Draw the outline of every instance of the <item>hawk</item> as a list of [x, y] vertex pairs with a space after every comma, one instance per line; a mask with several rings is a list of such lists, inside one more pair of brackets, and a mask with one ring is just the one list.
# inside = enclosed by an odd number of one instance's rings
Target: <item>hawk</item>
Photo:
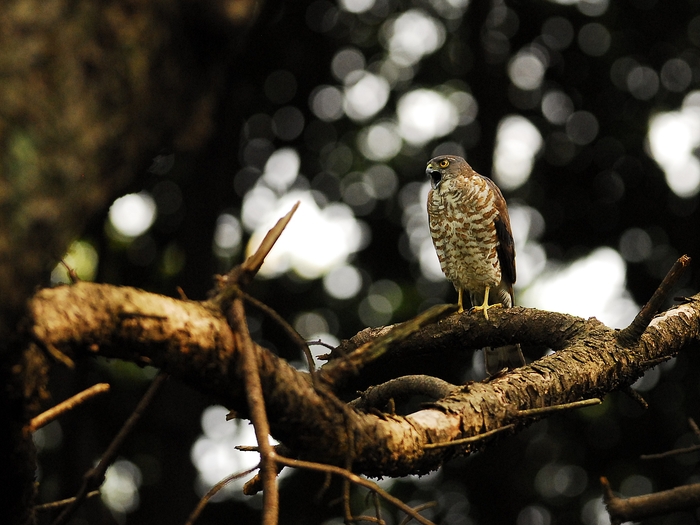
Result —
[[[426, 172], [430, 178], [432, 188], [428, 195], [428, 211], [430, 231], [443, 273], [453, 284], [458, 292], [459, 312], [463, 311], [464, 292], [468, 293], [474, 310], [483, 312], [484, 317], [488, 320], [488, 310], [498, 306], [506, 308], [513, 306], [513, 284], [516, 279], [515, 256], [514, 244], [506, 202], [501, 192], [494, 182], [474, 171], [462, 157], [445, 155], [436, 157], [428, 162]], [[492, 373], [501, 369], [501, 365], [513, 368], [525, 364], [518, 344], [486, 351], [487, 372]]]

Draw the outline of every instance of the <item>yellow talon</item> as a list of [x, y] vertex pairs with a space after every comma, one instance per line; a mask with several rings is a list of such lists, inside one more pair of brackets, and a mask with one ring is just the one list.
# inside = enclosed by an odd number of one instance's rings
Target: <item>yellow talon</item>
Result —
[[[502, 303], [498, 303], [491, 305], [488, 304], [489, 293], [490, 287], [486, 285], [484, 296], [484, 300], [482, 305], [478, 306], [473, 306], [473, 310], [483, 310], [484, 316], [487, 321], [488, 319], [488, 314], [487, 312], [489, 308], [502, 307]], [[461, 306], [461, 289], [460, 291], [460, 308]]]

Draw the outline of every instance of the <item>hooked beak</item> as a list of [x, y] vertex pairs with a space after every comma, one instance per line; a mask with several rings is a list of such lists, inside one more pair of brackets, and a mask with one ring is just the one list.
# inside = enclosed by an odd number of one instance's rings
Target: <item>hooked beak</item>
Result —
[[442, 179], [442, 174], [440, 171], [433, 169], [431, 164], [426, 169], [426, 174], [430, 177], [431, 181], [431, 185], [433, 189], [437, 188], [440, 183]]

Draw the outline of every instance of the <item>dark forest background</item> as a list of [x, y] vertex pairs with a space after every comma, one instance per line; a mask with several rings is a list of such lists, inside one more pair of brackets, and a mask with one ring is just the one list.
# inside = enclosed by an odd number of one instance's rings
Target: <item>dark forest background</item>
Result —
[[[700, 9], [696, 3], [647, 0], [568, 2], [519, 2], [436, 0], [379, 0], [346, 4], [360, 13], [326, 0], [307, 2], [183, 2], [171, 5], [128, 3], [109, 24], [160, 38], [161, 56], [140, 64], [138, 47], [129, 50], [128, 67], [151, 69], [164, 90], [143, 101], [142, 139], [130, 145], [131, 156], [102, 163], [100, 173], [129, 171], [130, 182], [110, 196], [147, 192], [157, 209], [153, 225], [135, 238], [116, 234], [104, 205], [88, 218], [72, 260], [95, 281], [133, 286], [175, 297], [179, 286], [190, 299], [204, 299], [216, 275], [241, 262], [251, 233], [242, 218], [245, 196], [262, 184], [267, 159], [283, 147], [297, 152], [300, 176], [276, 193], [311, 190], [321, 208], [339, 202], [363, 237], [357, 250], [336, 266], [351, 265], [345, 278], [362, 277], [357, 292], [343, 299], [330, 294], [323, 278], [306, 279], [292, 271], [253, 283], [250, 293], [275, 309], [306, 337], [326, 333], [330, 342], [350, 337], [369, 324], [401, 322], [436, 302], [454, 302], [456, 294], [446, 281], [430, 278], [411, 244], [408, 211], [425, 187], [424, 163], [438, 152], [462, 152], [477, 172], [492, 176], [499, 124], [509, 115], [523, 116], [543, 138], [529, 176], [517, 187], [503, 188], [507, 200], [539, 221], [534, 241], [546, 258], [537, 265], [523, 255], [523, 275], [535, 274], [515, 291], [527, 298], [527, 288], [605, 247], [621, 252], [628, 300], [643, 305], [678, 256], [685, 253], [700, 262], [700, 182], [681, 194], [674, 193], [653, 155], [648, 135], [652, 117], [693, 105], [689, 94], [700, 87]], [[651, 407], [645, 411], [623, 393], [612, 395], [601, 406], [547, 419], [481, 453], [446, 464], [437, 475], [394, 482], [391, 492], [411, 504], [437, 500], [432, 517], [443, 524], [606, 524], [598, 478], [605, 475], [626, 497], [698, 481], [697, 455], [642, 462], [639, 456], [693, 443], [686, 418], [700, 416], [700, 359], [690, 351], [649, 373], [638, 387]], [[202, 435], [202, 413], [217, 402], [171, 380], [122, 450], [121, 474], [114, 474], [111, 509], [97, 498], [85, 504], [71, 524], [132, 524], [183, 523], [200, 498], [192, 447]], [[50, 405], [100, 381], [112, 383], [111, 393], [72, 412], [39, 433], [39, 494], [42, 502], [71, 496], [140, 398], [155, 371], [100, 359], [53, 371]], [[475, 102], [451, 130], [422, 144], [403, 143], [383, 159], [369, 159], [358, 145], [371, 125], [385, 123], [393, 130], [401, 97], [417, 89], [470, 94]], [[321, 494], [322, 475], [295, 471], [281, 480], [281, 523], [341, 523], [337, 483]], [[414, 9], [442, 35], [436, 49], [393, 71], [386, 66], [391, 21]], [[376, 112], [359, 121], [333, 109], [332, 96], [352, 86], [352, 78], [338, 78], [338, 71], [351, 71], [359, 67], [388, 81], [388, 98]], [[197, 523], [257, 523], [260, 500], [230, 493], [226, 499], [211, 504]], [[252, 314], [250, 321], [254, 335], [289, 361], [302, 360], [273, 325]], [[539, 60], [540, 78], [524, 90], [511, 67], [522, 53]], [[676, 295], [690, 295], [700, 289], [700, 273], [694, 265]], [[477, 376], [477, 359], [442, 376], [457, 381]], [[697, 516], [685, 512], [647, 523], [695, 524]], [[322, 86], [334, 87], [326, 114], [313, 105]], [[78, 18], [85, 4], [75, 1], [54, 17]], [[563, 297], [571, 293], [564, 279], [547, 293]], [[379, 166], [385, 184], [379, 194], [371, 185]], [[353, 501], [358, 511], [370, 505], [359, 490]], [[31, 136], [16, 144], [17, 157], [31, 147]], [[236, 444], [237, 434], [221, 437], [227, 451]], [[689, 111], [690, 126], [700, 127], [700, 115]], [[88, 65], [91, 55], [82, 47], [76, 51]], [[95, 79], [110, 64], [97, 61]], [[304, 235], [314, 238], [313, 222]]]

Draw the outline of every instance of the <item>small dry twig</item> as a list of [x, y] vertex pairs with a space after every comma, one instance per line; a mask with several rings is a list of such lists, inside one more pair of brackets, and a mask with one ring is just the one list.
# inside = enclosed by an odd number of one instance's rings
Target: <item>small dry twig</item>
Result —
[[241, 366], [244, 378], [246, 399], [256, 436], [261, 457], [260, 468], [263, 487], [263, 525], [276, 525], [278, 521], [279, 507], [279, 495], [276, 482], [277, 471], [274, 459], [276, 455], [273, 447], [269, 442], [270, 429], [265, 406], [256, 351], [247, 326], [244, 304], [244, 293], [241, 288], [252, 280], [259, 270], [268, 254], [286, 227], [299, 205], [298, 201], [289, 213], [279, 220], [273, 228], [269, 230], [258, 249], [240, 265], [227, 274], [220, 282], [221, 289], [213, 301], [221, 308], [226, 307], [231, 300], [229, 321], [241, 355]]
[[184, 525], [193, 525], [211, 499], [217, 493], [232, 481], [239, 479], [251, 473], [259, 467], [259, 465], [257, 466], [242, 472], [228, 476], [217, 483], [202, 497], [196, 507], [190, 515]]
[[[645, 455], [641, 455], [639, 459], [646, 460], [661, 459], [684, 454], [700, 451], [700, 444], [682, 448], [675, 449], [660, 453]], [[700, 430], [692, 417], [688, 417], [688, 424], [696, 437], [700, 437]]]
[[432, 324], [457, 310], [457, 305], [436, 305], [408, 321], [393, 326], [383, 335], [364, 344], [344, 357], [328, 363], [319, 371], [319, 378], [328, 384], [337, 387], [348, 377], [357, 374], [364, 365], [375, 360], [386, 352], [392, 345], [405, 339], [425, 326]]
[[651, 322], [655, 315], [671, 292], [672, 287], [685, 272], [689, 266], [691, 260], [688, 255], [682, 255], [667, 274], [650, 299], [643, 307], [629, 326], [619, 332], [617, 336], [617, 340], [622, 346], [629, 347], [637, 342]]
[[519, 410], [515, 411], [514, 416], [518, 418], [535, 417], [561, 411], [565, 411], [584, 407], [597, 405], [603, 402], [597, 398], [591, 398], [573, 402], [550, 406], [541, 407], [524, 410]]
[[339, 475], [344, 478], [355, 484], [369, 489], [374, 491], [387, 501], [411, 517], [424, 525], [434, 525], [434, 523], [422, 516], [415, 510], [408, 506], [404, 502], [385, 491], [375, 483], [359, 476], [343, 468], [335, 466], [288, 458], [277, 455], [276, 461], [290, 467], [300, 468]]
[[485, 432], [477, 435], [459, 439], [447, 442], [427, 444], [422, 448], [427, 449], [432, 449], [443, 448], [451, 446], [475, 443], [476, 442], [481, 441], [504, 431], [513, 429], [516, 426], [513, 424], [509, 424], [502, 427]]
[[[70, 504], [74, 502], [76, 498], [74, 497], [56, 501], [42, 504], [35, 505], [33, 511], [40, 512], [57, 509], [65, 506]], [[89, 499], [100, 494], [100, 490], [94, 490], [85, 495], [85, 499]]]
[[624, 522], [633, 521], [639, 521], [643, 519], [684, 510], [692, 510], [700, 506], [700, 484], [685, 485], [668, 490], [645, 495], [628, 498], [620, 498], [614, 494], [607, 478], [601, 477], [600, 481], [603, 489], [603, 498], [611, 520], [612, 525], [619, 525]]
[[241, 295], [245, 301], [261, 311], [277, 324], [281, 328], [304, 355], [307, 361], [312, 382], [315, 382], [315, 366], [312, 354], [307, 343], [295, 329], [273, 309], [264, 303], [244, 292], [241, 292]]
[[231, 311], [232, 329], [237, 340], [241, 353], [242, 368], [245, 385], [245, 393], [261, 456], [261, 470], [263, 485], [263, 525], [273, 525], [277, 523], [279, 508], [279, 498], [276, 481], [277, 472], [274, 459], [276, 455], [268, 437], [270, 433], [257, 361], [256, 352], [246, 325], [244, 307], [241, 299], [235, 299], [232, 305]]
[[61, 415], [71, 410], [89, 399], [98, 395], [109, 391], [110, 385], [106, 383], [99, 383], [81, 392], [58, 404], [33, 418], [27, 426], [25, 431], [32, 433], [56, 419]]
[[116, 457], [118, 451], [125, 439], [132, 430], [154, 398], [160, 388], [168, 378], [168, 373], [160, 372], [152, 382], [148, 389], [132, 413], [108, 447], [96, 467], [87, 471], [83, 478], [83, 483], [74, 499], [54, 521], [51, 525], [62, 525], [68, 521], [85, 499], [90, 491], [102, 484], [106, 470]]

